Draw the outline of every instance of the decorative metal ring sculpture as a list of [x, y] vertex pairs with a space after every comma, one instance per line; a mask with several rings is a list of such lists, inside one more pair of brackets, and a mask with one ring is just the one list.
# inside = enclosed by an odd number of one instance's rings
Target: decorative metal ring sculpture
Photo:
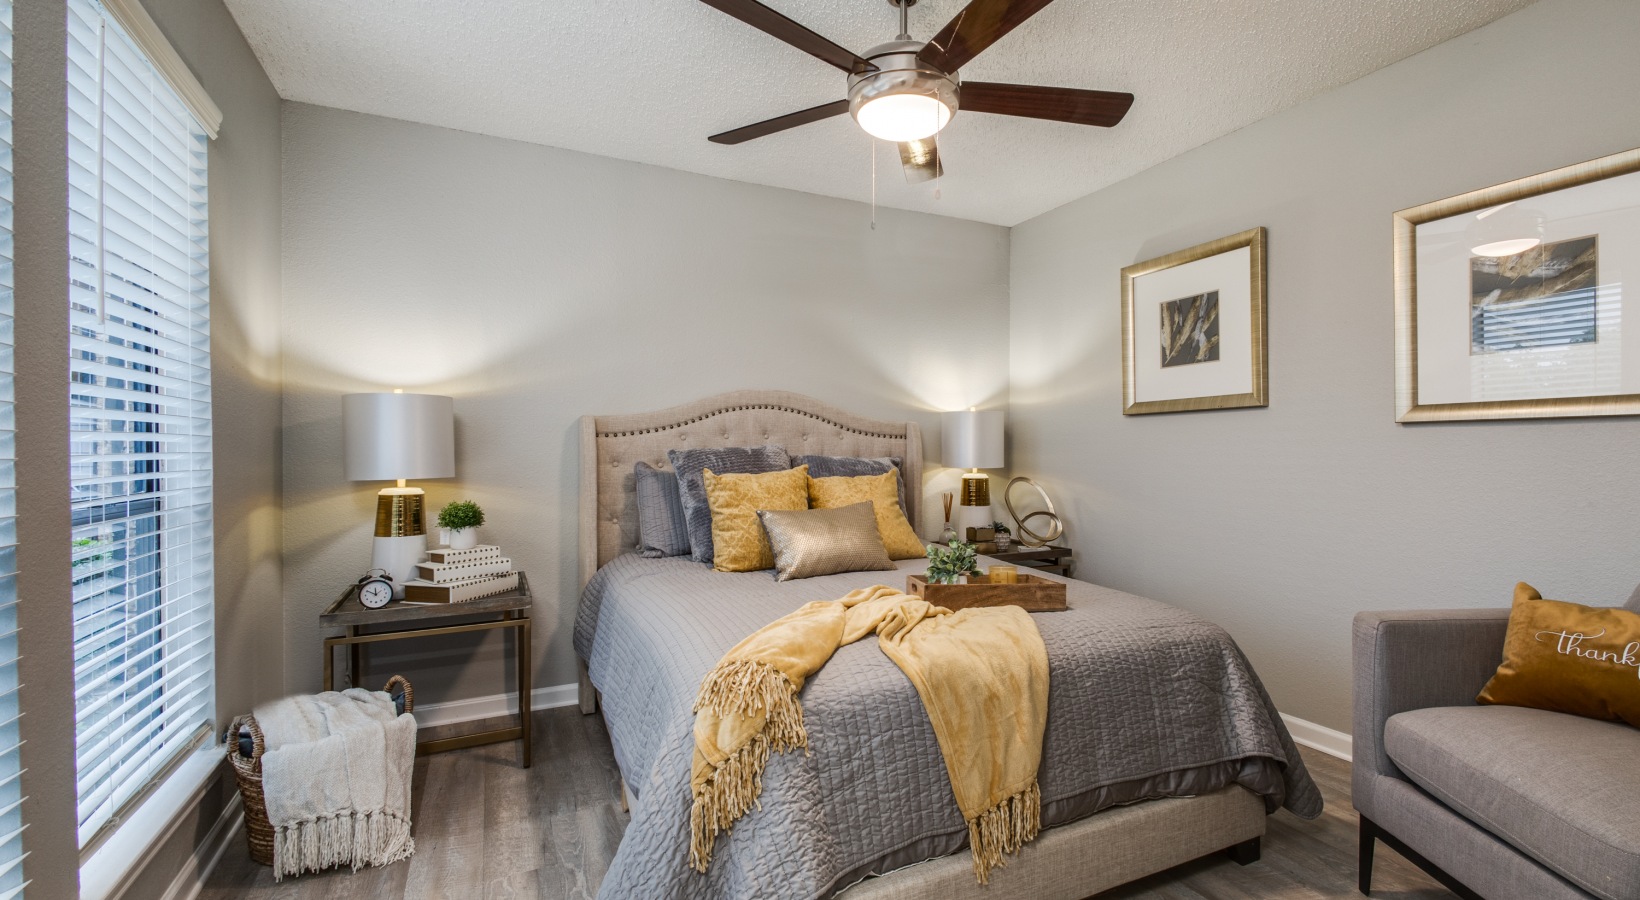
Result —
[[[1046, 546], [1063, 535], [1063, 524], [1046, 492], [1030, 477], [1018, 476], [1011, 479], [1003, 493], [1004, 504], [1016, 524], [1020, 537], [1020, 543], [1027, 547], [1041, 547]], [[1011, 500], [1012, 491], [1018, 483], [1023, 483], [1036, 490], [1046, 509], [1033, 511], [1022, 517], [1017, 513]], [[1048, 520], [1047, 534], [1039, 534], [1029, 528], [1027, 523], [1039, 517]]]

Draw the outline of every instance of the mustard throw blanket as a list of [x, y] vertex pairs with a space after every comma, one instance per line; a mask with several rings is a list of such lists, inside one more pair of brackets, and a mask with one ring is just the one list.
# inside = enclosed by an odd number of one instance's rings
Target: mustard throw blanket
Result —
[[756, 805], [770, 753], [808, 747], [799, 694], [806, 679], [818, 671], [838, 648], [876, 631], [881, 649], [911, 679], [931, 719], [959, 808], [967, 823], [977, 881], [987, 884], [989, 871], [1036, 836], [1040, 826], [1040, 799], [1036, 777], [1041, 754], [1048, 698], [1048, 661], [1040, 634], [1027, 613], [1015, 606], [951, 611], [881, 585], [854, 591], [837, 601], [815, 601], [753, 633], [729, 651], [703, 681], [695, 707], [691, 864], [698, 871], [707, 871], [716, 837]]

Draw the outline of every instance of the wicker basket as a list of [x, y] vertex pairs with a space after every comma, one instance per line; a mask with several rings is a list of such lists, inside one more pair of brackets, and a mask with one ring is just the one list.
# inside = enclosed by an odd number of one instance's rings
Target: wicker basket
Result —
[[[264, 737], [253, 715], [235, 717], [227, 732], [227, 757], [232, 766], [244, 807], [245, 828], [250, 856], [258, 863], [271, 866], [273, 862], [274, 830], [269, 819], [263, 792], [261, 758], [265, 750]], [[404, 699], [404, 712], [413, 712], [413, 689], [409, 681], [402, 676], [394, 675], [382, 689], [392, 695], [395, 688], [402, 688]], [[252, 753], [248, 758], [240, 752], [239, 733], [241, 726], [248, 728], [252, 743]]]

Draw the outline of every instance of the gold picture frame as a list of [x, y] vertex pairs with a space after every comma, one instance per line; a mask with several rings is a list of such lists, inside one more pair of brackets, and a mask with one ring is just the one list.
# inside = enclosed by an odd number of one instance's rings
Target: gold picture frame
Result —
[[[1420, 273], [1430, 279], [1431, 260], [1420, 260], [1420, 237], [1419, 227], [1438, 224], [1449, 232], [1446, 239], [1463, 238], [1458, 249], [1476, 239], [1473, 232], [1455, 233], [1457, 218], [1467, 216], [1478, 221], [1525, 200], [1537, 199], [1540, 207], [1558, 203], [1553, 218], [1540, 211], [1529, 213], [1535, 247], [1521, 253], [1537, 252], [1546, 263], [1555, 246], [1599, 239], [1591, 224], [1616, 215], [1625, 223], [1640, 223], [1640, 209], [1612, 211], [1600, 205], [1589, 192], [1562, 194], [1587, 185], [1640, 172], [1640, 149], [1635, 149], [1409, 208], [1394, 214], [1394, 265], [1396, 422], [1405, 423], [1640, 414], [1640, 385], [1623, 383], [1620, 370], [1614, 377], [1620, 386], [1616, 392], [1568, 396], [1566, 387], [1557, 387], [1540, 377], [1539, 385], [1549, 388], [1538, 395], [1502, 399], [1472, 396], [1483, 391], [1485, 373], [1472, 375], [1466, 389], [1462, 378], [1446, 378], [1454, 387], [1444, 393], [1468, 389], [1472, 398], [1464, 401], [1425, 400], [1420, 393], [1442, 396], [1420, 380], [1421, 363], [1432, 371], [1463, 370], [1458, 341], [1431, 341], [1435, 347], [1420, 348]], [[1640, 247], [1628, 248], [1613, 240], [1587, 261], [1589, 286], [1580, 288], [1587, 295], [1586, 332], [1554, 347], [1534, 346], [1519, 340], [1510, 351], [1519, 355], [1559, 351], [1564, 355], [1571, 343], [1596, 343], [1598, 318], [1613, 304], [1620, 310], [1624, 302], [1619, 288], [1601, 283], [1600, 256], [1640, 255]], [[1425, 298], [1427, 316], [1454, 319], [1458, 303], [1469, 320], [1469, 337], [1460, 350], [1472, 357], [1491, 348], [1481, 345], [1475, 318], [1484, 307], [1474, 283], [1485, 256], [1468, 258], [1471, 285], [1465, 292], [1454, 291], [1449, 278], [1439, 297]], [[1544, 287], [1532, 299], [1540, 303], [1571, 293], [1546, 294]], [[1509, 389], [1528, 393], [1531, 385]], [[1468, 371], [1478, 371], [1477, 363], [1469, 361]], [[1445, 354], [1444, 360], [1426, 354]]]
[[[1259, 227], [1122, 268], [1121, 277], [1123, 377], [1123, 415], [1133, 415], [1268, 406], [1267, 274], [1266, 229]], [[1198, 323], [1211, 315], [1217, 316], [1210, 336], [1199, 328], [1177, 327], [1176, 322]], [[1159, 351], [1155, 366], [1145, 358]], [[1178, 340], [1187, 333], [1194, 340]], [[1207, 362], [1200, 370], [1189, 367]]]

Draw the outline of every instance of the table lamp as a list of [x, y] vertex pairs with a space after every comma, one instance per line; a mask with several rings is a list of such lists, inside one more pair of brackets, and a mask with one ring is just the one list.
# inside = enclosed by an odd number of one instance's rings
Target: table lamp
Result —
[[455, 476], [452, 397], [397, 392], [344, 395], [345, 478], [354, 481], [396, 481], [396, 485], [379, 491], [375, 521], [372, 567], [384, 569], [394, 577], [396, 598], [403, 598], [404, 583], [414, 577], [416, 564], [421, 561], [426, 549], [423, 489], [405, 485], [408, 479], [446, 478]]
[[989, 477], [977, 470], [1003, 467], [1005, 463], [1004, 442], [1004, 413], [1000, 411], [980, 411], [970, 407], [967, 411], [942, 412], [942, 437], [944, 460], [948, 466], [971, 470], [962, 476], [957, 519], [957, 533], [964, 536], [968, 527], [982, 528], [991, 526], [995, 520], [990, 509]]

